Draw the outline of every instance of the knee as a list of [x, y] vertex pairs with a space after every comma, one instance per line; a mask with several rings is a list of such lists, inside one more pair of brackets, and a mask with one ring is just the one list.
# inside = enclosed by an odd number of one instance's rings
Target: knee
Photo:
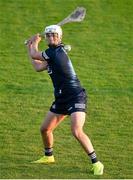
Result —
[[52, 130], [44, 126], [41, 126], [40, 129], [41, 134], [47, 134], [51, 132]]
[[83, 131], [81, 128], [73, 128], [71, 129], [72, 131], [73, 136], [77, 139], [80, 139], [82, 137]]

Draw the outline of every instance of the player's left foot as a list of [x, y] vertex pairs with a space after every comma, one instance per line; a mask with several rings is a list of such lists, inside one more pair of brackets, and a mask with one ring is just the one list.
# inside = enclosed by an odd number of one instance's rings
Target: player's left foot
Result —
[[96, 175], [103, 175], [104, 165], [99, 161], [95, 163], [94, 162], [92, 170], [95, 176]]
[[31, 162], [33, 163], [37, 163], [42, 164], [40, 163], [44, 164], [48, 164], [56, 162], [55, 161], [53, 154], [52, 156], [44, 156], [38, 160]]

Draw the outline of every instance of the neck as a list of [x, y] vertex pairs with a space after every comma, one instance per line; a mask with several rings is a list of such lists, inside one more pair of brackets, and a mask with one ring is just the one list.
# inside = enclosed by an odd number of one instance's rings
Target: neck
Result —
[[54, 48], [59, 46], [63, 44], [61, 42], [57, 44], [50, 44], [47, 46], [52, 47]]

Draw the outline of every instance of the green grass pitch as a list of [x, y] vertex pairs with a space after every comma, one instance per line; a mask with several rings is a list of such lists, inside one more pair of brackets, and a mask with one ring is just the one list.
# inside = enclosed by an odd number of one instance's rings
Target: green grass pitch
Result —
[[[56, 164], [52, 165], [38, 165], [30, 164], [31, 161], [41, 157], [43, 150], [39, 129], [41, 123], [53, 100], [53, 88], [49, 77], [46, 72], [36, 73], [29, 62], [26, 49], [24, 45], [24, 40], [37, 32], [42, 32], [46, 25], [54, 24], [59, 22], [78, 6], [84, 6], [87, 10], [87, 14], [85, 20], [81, 23], [73, 23], [64, 25], [63, 28], [64, 33], [63, 42], [72, 46], [72, 50], [69, 54], [78, 76], [82, 84], [86, 89], [89, 97], [88, 108], [88, 112], [85, 127], [85, 131], [90, 137], [96, 150], [98, 158], [105, 164], [105, 172], [103, 176], [97, 178], [105, 179], [122, 178], [124, 179], [133, 178], [133, 145], [132, 141], [133, 137], [133, 34], [132, 30], [133, 26], [133, 0], [15, 0], [0, 0], [0, 149], [0, 178], [3, 179], [22, 179], [26, 178], [33, 179], [74, 179], [91, 179], [96, 178], [90, 172], [91, 165], [90, 161], [76, 140], [72, 137], [70, 129], [70, 121], [69, 117], [54, 131], [55, 139], [54, 152], [56, 160]], [[40, 49], [47, 48], [43, 41], [40, 46]]]

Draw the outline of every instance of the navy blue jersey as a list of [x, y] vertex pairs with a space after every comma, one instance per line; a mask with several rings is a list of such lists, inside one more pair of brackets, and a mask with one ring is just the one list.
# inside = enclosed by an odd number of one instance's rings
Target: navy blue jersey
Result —
[[82, 88], [75, 72], [72, 64], [62, 44], [59, 45], [55, 47], [49, 47], [46, 51], [42, 52], [42, 54], [43, 58], [47, 61], [48, 65], [47, 69], [50, 76], [52, 80], [55, 91], [54, 92], [55, 98], [64, 98], [66, 97], [75, 95], [79, 93], [83, 88]]

